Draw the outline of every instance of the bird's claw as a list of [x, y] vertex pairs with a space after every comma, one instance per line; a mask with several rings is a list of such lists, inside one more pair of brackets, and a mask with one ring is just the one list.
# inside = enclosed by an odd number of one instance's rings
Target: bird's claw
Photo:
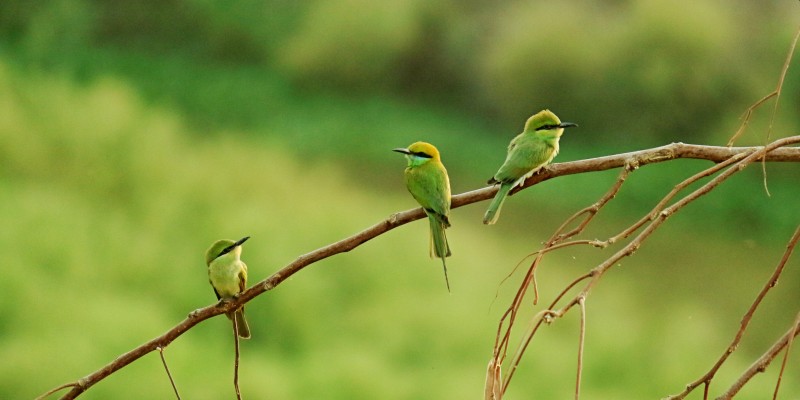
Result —
[[218, 301], [220, 305], [224, 305], [233, 301], [236, 297], [236, 296], [232, 297], [229, 297], [222, 298]]

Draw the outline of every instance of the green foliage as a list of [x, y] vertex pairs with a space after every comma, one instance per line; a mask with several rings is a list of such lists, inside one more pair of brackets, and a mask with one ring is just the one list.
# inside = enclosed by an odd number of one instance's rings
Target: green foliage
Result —
[[71, 58], [71, 53], [87, 48], [92, 40], [95, 21], [94, 10], [86, 0], [48, 0], [34, 3], [23, 1], [11, 0], [0, 5], [0, 32], [7, 38], [20, 42], [29, 57], [33, 60], [44, 65], [62, 64]]
[[[728, 8], [718, 8], [702, 1], [675, 7], [673, 3], [655, 0], [631, 3], [625, 6], [591, 9], [579, 3], [520, 3], [498, 17], [494, 40], [488, 40], [481, 60], [483, 85], [486, 93], [501, 113], [518, 119], [548, 105], [561, 115], [579, 114], [584, 126], [605, 126], [613, 141], [626, 135], [656, 139], [660, 142], [699, 140], [705, 130], [713, 130], [723, 120], [731, 117], [730, 111], [738, 113], [747, 102], [762, 95], [765, 86], [754, 87], [752, 73], [756, 67], [750, 55], [741, 49], [758, 46], [760, 38], [749, 36], [750, 31], [741, 29], [741, 24]], [[587, 139], [596, 142], [605, 141], [609, 136], [605, 134]], [[569, 40], [576, 36], [592, 39], [584, 41]], [[619, 133], [609, 132], [612, 125]]]
[[[366, 0], [350, 0], [338, 1], [317, 1], [309, 11], [297, 32], [288, 42], [279, 57], [291, 75], [317, 81], [332, 80], [336, 83], [352, 87], [369, 87], [386, 80], [386, 76], [391, 74], [404, 53], [412, 51], [421, 33], [419, 11], [424, 2], [412, 0], [383, 3]], [[337, 31], [337, 35], [330, 34]]]
[[[548, 106], [563, 115], [579, 115], [582, 123], [603, 134], [590, 135], [589, 141], [600, 144], [605, 139], [621, 140], [631, 134], [638, 143], [659, 143], [672, 140], [705, 141], [775, 83], [775, 67], [781, 62], [793, 26], [785, 4], [775, 1], [761, 2], [757, 8], [745, 0], [732, 7], [708, 0], [679, 6], [664, 0], [544, 4], [503, 1], [487, 5], [448, 1], [430, 2], [407, 0], [385, 4], [359, 0], [323, 0], [311, 2], [209, 0], [140, 2], [49, 0], [29, 7], [27, 3], [11, 0], [0, 6], [0, 32], [39, 62], [64, 64], [86, 47], [109, 46], [155, 54], [180, 54], [196, 61], [253, 67], [265, 75], [278, 75], [310, 91], [327, 90], [433, 98], [476, 111], [506, 131], [533, 112]], [[786, 92], [784, 102], [798, 104], [797, 92]]]

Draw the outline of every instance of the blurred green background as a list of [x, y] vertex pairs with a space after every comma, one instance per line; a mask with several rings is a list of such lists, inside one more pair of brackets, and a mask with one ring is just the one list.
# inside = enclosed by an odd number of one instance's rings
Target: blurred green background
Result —
[[[797, 25], [797, 2], [626, 0], [548, 2], [498, 1], [239, 0], [147, 0], [132, 2], [101, 0], [0, 1], [0, 236], [3, 257], [0, 304], [0, 398], [31, 398], [58, 384], [78, 379], [177, 324], [192, 310], [213, 303], [202, 253], [214, 240], [252, 235], [243, 252], [254, 284], [300, 255], [354, 233], [396, 212], [416, 206], [402, 184], [403, 159], [389, 150], [421, 139], [437, 144], [450, 173], [454, 194], [479, 188], [503, 161], [506, 146], [530, 114], [546, 107], [581, 126], [564, 136], [558, 162], [635, 150], [679, 141], [722, 146], [735, 131], [745, 108], [774, 89]], [[616, 171], [558, 178], [512, 197], [497, 227], [480, 224], [486, 202], [454, 210], [449, 235], [454, 254], [449, 263], [452, 294], [446, 292], [439, 262], [428, 258], [426, 222], [399, 227], [351, 252], [316, 263], [248, 305], [253, 339], [242, 344], [241, 387], [246, 399], [479, 399], [499, 319], [517, 288], [520, 272], [501, 285], [502, 279], [570, 214], [596, 200], [614, 182]], [[767, 164], [770, 197], [764, 192], [760, 167], [750, 167], [674, 217], [634, 255], [606, 276], [589, 296], [583, 395], [593, 398], [658, 398], [677, 392], [708, 369], [731, 340], [746, 309], [770, 275], [797, 223], [798, 166]], [[165, 354], [184, 399], [232, 398], [233, 348], [228, 320], [218, 317], [197, 326], [168, 347]], [[579, 320], [573, 313], [542, 331], [532, 342], [508, 393], [508, 398], [568, 398], [573, 392]], [[604, 239], [638, 219], [677, 183], [709, 163], [683, 160], [640, 168], [583, 236]], [[797, 257], [757, 313], [742, 345], [717, 375], [711, 394], [723, 390], [787, 328], [800, 307]], [[150, 354], [92, 388], [81, 398], [172, 398], [172, 391], [157, 354]], [[616, 251], [577, 248], [549, 256], [538, 275], [544, 304], [573, 279]], [[800, 77], [794, 64], [787, 76], [771, 138], [797, 134], [800, 123]], [[777, 364], [744, 388], [742, 399], [765, 399], [777, 380]], [[772, 103], [758, 112], [740, 145], [764, 144]], [[796, 353], [783, 380], [782, 399], [800, 395]], [[523, 320], [542, 308], [526, 307]]]

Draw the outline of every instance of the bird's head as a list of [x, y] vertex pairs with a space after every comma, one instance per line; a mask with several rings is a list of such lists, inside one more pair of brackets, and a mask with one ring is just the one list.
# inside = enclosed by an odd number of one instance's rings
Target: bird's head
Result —
[[238, 259], [241, 254], [241, 245], [250, 238], [248, 236], [236, 241], [225, 239], [215, 241], [207, 251], [205, 257], [207, 266], [216, 259], [227, 254], [231, 254]]
[[405, 148], [397, 148], [392, 150], [394, 151], [405, 154], [408, 161], [409, 166], [420, 165], [432, 160], [440, 161], [440, 154], [436, 147], [429, 143], [425, 142], [416, 142]]
[[546, 109], [535, 114], [528, 119], [525, 125], [524, 132], [534, 133], [535, 132], [546, 133], [560, 138], [564, 128], [577, 127], [577, 124], [569, 122], [562, 122], [554, 113]]

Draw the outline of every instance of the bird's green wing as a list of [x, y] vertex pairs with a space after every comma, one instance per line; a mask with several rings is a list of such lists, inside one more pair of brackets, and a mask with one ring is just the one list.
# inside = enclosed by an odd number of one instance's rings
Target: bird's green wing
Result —
[[509, 147], [509, 152], [505, 162], [495, 175], [495, 180], [501, 182], [508, 183], [512, 183], [516, 181], [532, 171], [537, 169], [548, 163], [553, 157], [555, 149], [544, 141], [536, 137], [519, 135], [512, 143]]
[[210, 283], [218, 300], [222, 299], [219, 293], [215, 287], [214, 287], [213, 283], [210, 278], [209, 280], [209, 284]]
[[526, 134], [522, 133], [514, 137], [510, 142], [507, 149], [507, 154], [509, 154], [513, 151], [516, 146], [518, 141], [523, 140]]
[[238, 277], [239, 281], [239, 293], [243, 292], [246, 288], [247, 284], [247, 267], [245, 263], [240, 261], [242, 268], [239, 273]]

